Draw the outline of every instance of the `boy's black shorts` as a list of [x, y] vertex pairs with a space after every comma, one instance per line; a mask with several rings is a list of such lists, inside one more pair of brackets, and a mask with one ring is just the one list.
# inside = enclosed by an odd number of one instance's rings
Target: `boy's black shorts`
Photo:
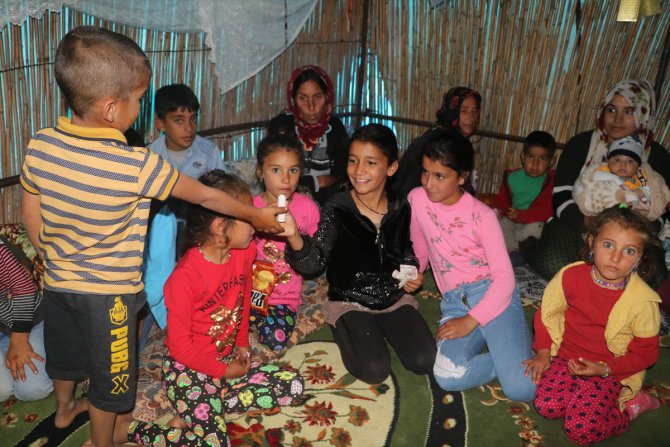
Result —
[[90, 379], [88, 398], [91, 404], [101, 410], [120, 413], [132, 409], [135, 401], [137, 374], [137, 313], [145, 303], [145, 293], [121, 295], [92, 295], [67, 293], [45, 290], [43, 303], [45, 319], [44, 340], [46, 355], [46, 371], [53, 379], [72, 380]]

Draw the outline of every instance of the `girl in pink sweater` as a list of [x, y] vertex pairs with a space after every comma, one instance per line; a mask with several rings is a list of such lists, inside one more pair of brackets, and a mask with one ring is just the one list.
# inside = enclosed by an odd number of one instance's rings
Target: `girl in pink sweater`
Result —
[[[515, 285], [514, 273], [506, 249], [501, 229], [494, 211], [473, 197], [469, 178], [474, 162], [474, 153], [471, 143], [462, 136], [449, 135], [436, 140], [425, 147], [423, 159], [422, 187], [413, 189], [407, 197], [412, 209], [411, 238], [422, 271], [430, 264], [438, 287], [443, 296], [441, 304], [442, 316], [437, 334], [438, 350], [434, 370], [436, 381], [444, 390], [459, 391], [482, 385], [498, 377], [506, 396], [515, 401], [529, 401], [535, 396], [535, 385], [524, 373], [523, 362], [532, 356], [530, 335], [522, 311], [519, 292]], [[489, 352], [483, 353], [485, 346]]]
[[[298, 317], [298, 308], [302, 301], [303, 277], [290, 267], [284, 257], [285, 237], [264, 233], [257, 233], [255, 237], [257, 251], [254, 266], [254, 275], [250, 321], [257, 330], [259, 342], [276, 351], [280, 351], [288, 345]], [[312, 236], [317, 229], [320, 218], [319, 207], [306, 195], [296, 192], [301, 177], [304, 157], [302, 144], [296, 139], [288, 135], [270, 135], [261, 141], [257, 150], [257, 165], [256, 174], [265, 187], [265, 191], [255, 196], [253, 200], [254, 205], [260, 208], [279, 201], [281, 194], [287, 201], [287, 206], [301, 233]]]

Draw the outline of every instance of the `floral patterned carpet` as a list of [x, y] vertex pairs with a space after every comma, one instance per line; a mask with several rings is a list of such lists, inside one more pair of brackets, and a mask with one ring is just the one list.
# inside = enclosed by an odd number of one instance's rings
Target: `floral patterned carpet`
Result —
[[355, 446], [388, 445], [397, 411], [397, 388], [392, 377], [380, 384], [371, 385], [358, 381], [344, 369], [336, 345], [331, 342], [310, 342], [292, 347], [279, 363], [288, 364], [300, 370], [305, 381], [305, 390], [302, 400], [295, 406], [283, 407], [266, 412], [255, 412], [227, 417], [229, 434], [233, 446], [276, 446], [285, 445], [304, 447], [320, 445], [329, 445], [338, 447]]
[[[388, 446], [474, 447], [487, 446], [572, 446], [563, 433], [560, 421], [549, 421], [538, 415], [531, 404], [510, 401], [502, 393], [496, 382], [461, 393], [443, 392], [424, 376], [415, 376], [404, 369], [397, 358], [393, 358], [393, 374], [382, 384], [371, 386], [356, 380], [346, 372], [327, 328], [322, 328], [288, 351], [279, 361], [289, 363], [300, 370], [306, 382], [305, 397], [298, 405], [266, 412], [232, 415], [227, 416], [232, 444], [236, 446], [283, 446], [300, 447], [363, 446], [367, 447]], [[10, 399], [0, 407], [0, 446], [79, 446], [88, 438], [89, 429], [85, 415], [77, 421], [78, 430], [53, 430], [52, 415], [54, 404], [52, 396], [42, 401], [25, 403]], [[661, 408], [638, 418], [624, 435], [604, 441], [599, 447], [664, 447], [670, 444], [670, 348], [661, 348], [660, 360], [648, 373], [645, 388], [662, 400]], [[421, 312], [434, 330], [439, 316], [438, 294], [423, 292], [420, 300]], [[523, 303], [529, 320], [533, 314], [538, 302], [526, 296]], [[157, 399], [144, 410], [161, 411], [169, 419], [169, 410]], [[310, 286], [315, 294], [323, 286], [317, 283]], [[161, 356], [155, 352], [150, 356], [150, 364]], [[146, 385], [156, 386], [149, 377]], [[23, 439], [28, 432], [33, 437]]]

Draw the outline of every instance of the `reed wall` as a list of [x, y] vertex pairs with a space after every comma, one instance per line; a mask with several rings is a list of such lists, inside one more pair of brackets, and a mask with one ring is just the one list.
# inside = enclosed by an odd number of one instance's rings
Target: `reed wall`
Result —
[[[203, 33], [166, 33], [114, 24], [65, 8], [0, 30], [0, 110], [1, 178], [19, 174], [25, 145], [37, 129], [55, 124], [57, 116], [67, 113], [53, 78], [53, 59], [58, 42], [67, 31], [82, 24], [94, 24], [116, 30], [134, 39], [149, 55], [154, 71], [149, 93], [135, 127], [149, 142], [157, 136], [152, 117], [152, 92], [168, 83], [183, 82], [193, 87], [201, 102], [200, 129], [208, 128], [269, 119], [285, 108], [285, 85], [293, 68], [306, 64], [318, 64], [331, 74], [336, 86], [336, 112], [355, 111], [360, 61], [365, 64], [361, 109], [378, 113], [432, 121], [444, 91], [455, 85], [466, 85], [481, 91], [483, 98], [481, 129], [522, 136], [535, 129], [548, 130], [562, 143], [578, 132], [593, 127], [600, 101], [608, 87], [624, 78], [644, 78], [655, 83], [670, 18], [670, 2], [661, 2], [662, 14], [632, 23], [616, 23], [617, 2], [602, 0], [529, 1], [455, 0], [441, 2], [397, 0], [369, 0], [367, 51], [361, 59], [361, 32], [365, 1], [321, 0], [295, 42], [267, 67], [235, 89], [220, 95]], [[504, 168], [517, 165], [521, 144], [474, 136], [479, 153], [480, 191], [496, 191]], [[222, 149], [224, 159], [250, 158], [263, 132], [262, 128], [213, 137]], [[670, 83], [663, 82], [654, 130], [658, 141], [666, 147], [670, 142]], [[19, 221], [18, 203], [20, 186], [2, 188], [2, 222]], [[403, 148], [426, 129], [418, 126], [395, 123], [393, 127]], [[357, 125], [355, 120], [347, 119], [344, 124]]]

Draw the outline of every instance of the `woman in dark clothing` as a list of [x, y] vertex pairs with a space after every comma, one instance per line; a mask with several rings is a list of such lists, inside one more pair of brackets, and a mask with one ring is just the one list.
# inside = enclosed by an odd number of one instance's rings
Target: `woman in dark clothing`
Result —
[[[639, 80], [626, 80], [618, 83], [607, 92], [600, 108], [596, 129], [578, 134], [570, 139], [563, 150], [557, 166], [552, 199], [555, 217], [544, 229], [539, 243], [521, 246], [521, 251], [533, 269], [546, 279], [552, 278], [560, 268], [578, 259], [579, 251], [583, 245], [582, 233], [584, 233], [586, 224], [585, 217], [573, 199], [573, 186], [582, 171], [591, 165], [605, 162], [608, 147], [611, 142], [628, 136], [637, 136], [644, 146], [644, 153], [641, 159], [665, 179], [666, 184], [670, 185], [670, 154], [660, 145], [653, 141], [652, 129], [656, 103], [653, 89], [647, 81]], [[659, 284], [650, 284], [655, 287]]]
[[[410, 209], [405, 200], [397, 201], [384, 190], [387, 180], [397, 169], [397, 144], [395, 136], [388, 127], [376, 124], [361, 127], [353, 136], [349, 148], [348, 176], [354, 189], [334, 195], [325, 208], [317, 231], [312, 238], [298, 233], [292, 217], [287, 216], [286, 230], [287, 234], [286, 259], [294, 269], [304, 274], [314, 274], [326, 268], [329, 285], [328, 300], [321, 309], [340, 349], [344, 365], [351, 374], [368, 383], [380, 383], [390, 374], [391, 361], [386, 341], [392, 345], [404, 366], [417, 374], [426, 374], [432, 371], [436, 353], [435, 341], [425, 321], [418, 311], [418, 303], [410, 294], [422, 284], [422, 274], [416, 272], [418, 262], [413, 251], [409, 233]], [[398, 273], [411, 269], [416, 273], [416, 279], [397, 279]]]
[[268, 131], [269, 135], [288, 134], [295, 136], [304, 144], [306, 162], [300, 184], [310, 190], [318, 202], [323, 205], [330, 196], [343, 189], [347, 183], [346, 169], [347, 165], [347, 146], [348, 135], [344, 126], [339, 119], [331, 115], [334, 99], [334, 90], [332, 81], [326, 72], [316, 66], [308, 65], [294, 70], [287, 86], [288, 109], [271, 120]]
[[435, 126], [413, 141], [400, 159], [398, 171], [389, 181], [389, 187], [398, 197], [406, 197], [410, 190], [421, 185], [422, 155], [423, 148], [431, 142], [446, 133], [459, 133], [467, 138], [471, 137], [476, 131], [479, 124], [481, 100], [481, 95], [476, 91], [467, 87], [453, 87], [444, 94], [441, 107], [436, 113], [436, 121]]

